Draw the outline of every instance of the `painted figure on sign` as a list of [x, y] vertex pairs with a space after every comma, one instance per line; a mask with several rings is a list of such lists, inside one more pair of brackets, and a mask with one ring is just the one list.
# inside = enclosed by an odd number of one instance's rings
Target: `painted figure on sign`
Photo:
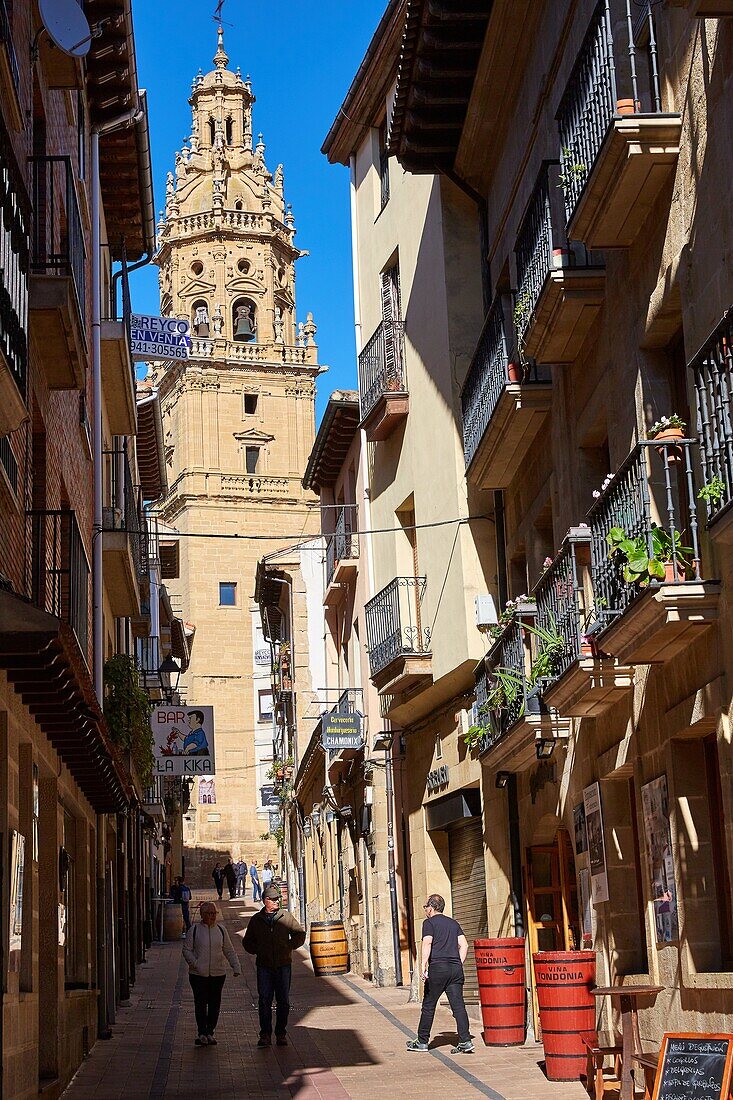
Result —
[[207, 736], [203, 727], [204, 715], [202, 711], [196, 710], [191, 710], [188, 715], [188, 720], [190, 731], [183, 740], [183, 751], [185, 755], [205, 756], [209, 756], [209, 748]]

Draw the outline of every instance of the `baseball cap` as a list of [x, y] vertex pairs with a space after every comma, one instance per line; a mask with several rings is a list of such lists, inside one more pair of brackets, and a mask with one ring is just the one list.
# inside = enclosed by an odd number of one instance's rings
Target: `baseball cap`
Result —
[[263, 899], [280, 900], [281, 895], [279, 889], [274, 886], [266, 886], [263, 892]]

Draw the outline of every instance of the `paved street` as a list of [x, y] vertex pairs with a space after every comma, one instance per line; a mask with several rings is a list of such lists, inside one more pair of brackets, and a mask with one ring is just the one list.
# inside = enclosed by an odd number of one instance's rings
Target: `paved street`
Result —
[[[154, 945], [140, 970], [130, 1005], [119, 1010], [112, 1040], [98, 1043], [64, 1095], [69, 1100], [133, 1098], [206, 1098], [299, 1096], [303, 1100], [378, 1100], [399, 1097], [424, 1097], [436, 1091], [474, 1093], [496, 1100], [575, 1100], [586, 1096], [582, 1086], [548, 1083], [538, 1064], [543, 1056], [541, 1046], [491, 1051], [478, 1040], [475, 1055], [456, 1058], [447, 1053], [456, 1038], [448, 1009], [438, 1009], [430, 1054], [407, 1054], [404, 1041], [413, 1035], [420, 1008], [407, 1003], [405, 989], [377, 989], [356, 977], [315, 979], [304, 948], [294, 962], [290, 1047], [257, 1050], [256, 985], [253, 960], [241, 950], [241, 939], [233, 937], [244, 961], [242, 979], [226, 979], [216, 1048], [195, 1048], [195, 1032], [192, 999], [179, 944]], [[246, 926], [247, 916], [255, 911], [249, 901], [223, 902], [224, 917], [231, 934]]]

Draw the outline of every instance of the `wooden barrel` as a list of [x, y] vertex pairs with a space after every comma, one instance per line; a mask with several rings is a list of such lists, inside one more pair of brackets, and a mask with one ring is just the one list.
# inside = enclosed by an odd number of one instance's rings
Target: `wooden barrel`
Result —
[[497, 1046], [510, 1046], [524, 1044], [526, 1011], [525, 994], [525, 937], [510, 938], [476, 939], [474, 945], [483, 1028], [483, 1040], [486, 1045]]
[[349, 968], [348, 950], [343, 921], [329, 921], [313, 922], [310, 927], [310, 951], [314, 972], [318, 976], [338, 975], [347, 973]]
[[554, 1081], [577, 1080], [580, 1074], [585, 1072], [586, 1062], [585, 1049], [580, 1037], [583, 1033], [595, 1030], [596, 1003], [591, 991], [595, 985], [596, 955], [591, 951], [570, 951], [566, 952], [538, 952], [533, 955], [533, 961], [547, 1078]]
[[180, 904], [174, 903], [168, 903], [163, 905], [163, 941], [170, 941], [180, 940], [183, 930], [183, 921], [182, 912]]

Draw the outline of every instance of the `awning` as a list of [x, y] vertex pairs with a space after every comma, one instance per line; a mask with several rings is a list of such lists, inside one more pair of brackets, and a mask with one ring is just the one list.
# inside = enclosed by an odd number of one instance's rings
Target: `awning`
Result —
[[148, 502], [157, 501], [167, 493], [167, 476], [164, 447], [161, 408], [157, 389], [143, 388], [138, 383], [137, 400], [137, 427], [136, 446], [140, 484], [144, 500]]
[[181, 672], [185, 672], [190, 662], [190, 651], [187, 634], [183, 620], [179, 618], [174, 617], [171, 622], [171, 656], [180, 662]]
[[111, 813], [124, 811], [134, 794], [119, 753], [111, 739], [83, 656], [72, 628], [22, 598], [0, 589], [0, 668], [7, 672], [8, 681], [49, 741], [96, 812]]

